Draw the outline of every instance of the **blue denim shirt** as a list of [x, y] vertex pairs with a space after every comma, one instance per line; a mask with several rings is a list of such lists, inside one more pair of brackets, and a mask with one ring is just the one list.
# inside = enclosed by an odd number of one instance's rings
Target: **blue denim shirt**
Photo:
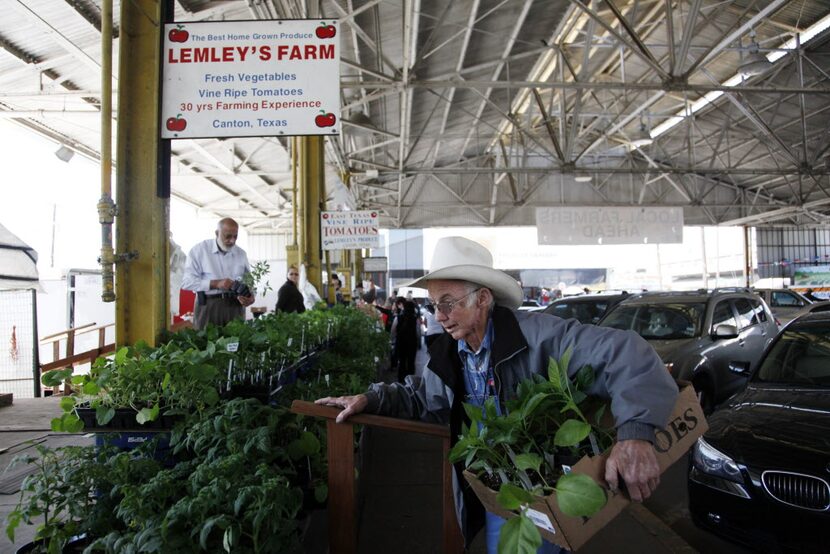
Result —
[[[491, 360], [491, 346], [493, 339], [493, 328], [492, 317], [488, 321], [487, 328], [478, 351], [474, 352], [463, 339], [459, 340], [457, 346], [458, 352], [463, 364], [466, 396], [465, 401], [476, 406], [483, 406], [486, 399], [491, 396], [497, 397], [494, 384], [494, 375]], [[497, 408], [500, 412], [497, 401]]]

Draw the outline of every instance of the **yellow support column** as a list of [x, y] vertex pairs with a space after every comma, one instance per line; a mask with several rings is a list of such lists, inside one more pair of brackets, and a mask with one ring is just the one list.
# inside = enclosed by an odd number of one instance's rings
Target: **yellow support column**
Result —
[[117, 173], [116, 177], [117, 189], [116, 250], [120, 256], [132, 253], [138, 257], [131, 261], [118, 263], [115, 278], [116, 300], [116, 343], [120, 345], [132, 344], [141, 338], [153, 346], [162, 330], [168, 328], [169, 316], [169, 191], [159, 190], [159, 121], [158, 106], [161, 15], [161, 2], [154, 0], [131, 0], [121, 3], [119, 79], [118, 90]]
[[291, 137], [291, 163], [292, 185], [292, 244], [286, 245], [286, 250], [287, 266], [299, 266], [300, 260], [299, 233], [298, 212], [301, 202], [298, 183], [298, 155], [297, 157], [298, 142], [297, 137]]
[[322, 273], [321, 250], [320, 221], [321, 209], [325, 196], [325, 185], [323, 137], [309, 136], [296, 139], [300, 147], [298, 152], [299, 186], [301, 190], [301, 203], [300, 207], [301, 219], [301, 261], [305, 263], [308, 281], [322, 294]]

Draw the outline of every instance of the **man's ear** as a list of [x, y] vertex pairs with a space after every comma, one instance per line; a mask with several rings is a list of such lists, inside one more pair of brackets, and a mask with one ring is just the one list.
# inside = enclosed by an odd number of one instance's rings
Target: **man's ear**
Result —
[[491, 290], [484, 287], [479, 290], [484, 293], [478, 297], [479, 305], [489, 305], [493, 298]]

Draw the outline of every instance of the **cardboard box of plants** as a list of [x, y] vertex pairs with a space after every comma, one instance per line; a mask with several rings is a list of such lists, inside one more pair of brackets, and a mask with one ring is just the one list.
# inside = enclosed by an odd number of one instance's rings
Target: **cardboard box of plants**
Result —
[[[532, 521], [544, 540], [576, 551], [631, 503], [626, 492], [610, 491], [604, 481], [604, 465], [613, 436], [613, 427], [606, 423], [605, 431], [598, 424], [590, 424], [590, 441], [585, 437], [578, 439], [580, 444], [591, 443], [587, 448], [595, 454], [582, 455], [574, 464], [573, 454], [586, 449], [569, 448], [570, 459], [561, 453], [567, 450], [549, 445], [555, 454], [516, 453], [507, 448], [512, 467], [506, 469], [492, 466], [494, 458], [480, 451], [492, 452], [488, 445], [500, 444], [502, 439], [492, 440], [494, 431], [490, 429], [482, 432], [483, 426], [478, 424], [479, 432], [467, 428], [467, 443], [463, 436], [450, 455], [452, 460], [466, 462], [465, 477], [486, 509], [509, 520], [522, 515], [525, 521]], [[681, 390], [667, 426], [656, 433], [655, 449], [661, 473], [686, 453], [708, 427], [693, 387], [685, 384]], [[524, 421], [523, 411], [536, 409], [533, 398], [539, 398], [539, 386], [555, 389], [554, 394], [564, 393], [567, 405], [562, 409], [564, 414], [573, 407], [586, 426], [592, 421], [610, 422], [604, 406], [592, 406], [580, 389], [587, 390], [592, 379], [590, 368], [579, 372], [573, 383], [562, 377], [555, 360], [551, 360], [550, 381], [559, 385], [522, 384], [518, 395], [525, 398], [520, 407], [501, 419], [513, 418], [511, 425], [517, 426], [520, 434], [529, 431], [518, 421]], [[555, 434], [557, 444], [568, 443], [566, 435], [579, 425], [566, 422]], [[537, 485], [545, 471], [540, 465], [556, 466], [558, 478], [547, 477], [544, 487]], [[525, 540], [527, 533], [519, 532], [517, 526], [512, 526], [513, 540]], [[502, 531], [502, 539], [512, 523], [508, 521]], [[475, 409], [466, 406], [468, 415], [476, 416]], [[596, 436], [605, 433], [604, 440], [597, 440]], [[482, 419], [488, 419], [486, 407]], [[516, 446], [524, 443], [520, 440], [515, 441]], [[500, 492], [490, 487], [500, 487]], [[518, 484], [502, 484], [511, 481]], [[590, 418], [581, 414], [590, 413]]]

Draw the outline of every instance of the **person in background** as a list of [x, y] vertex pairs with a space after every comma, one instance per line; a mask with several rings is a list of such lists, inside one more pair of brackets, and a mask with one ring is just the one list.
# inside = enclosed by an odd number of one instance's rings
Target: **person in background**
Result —
[[298, 287], [300, 275], [298, 268], [292, 264], [288, 269], [286, 282], [282, 285], [278, 291], [278, 298], [275, 310], [276, 312], [302, 313], [305, 311], [304, 298]]
[[342, 285], [338, 275], [336, 273], [332, 273], [330, 279], [330, 285], [334, 290], [335, 301], [335, 305], [343, 304], [343, 297], [341, 289]]
[[352, 302], [356, 305], [363, 301], [364, 293], [364, 288], [362, 282], [358, 282], [352, 294]]
[[813, 289], [811, 288], [810, 287], [804, 295], [806, 298], [812, 302], [817, 302], [822, 301], [822, 299], [815, 295]]
[[208, 323], [221, 326], [235, 319], [244, 318], [245, 308], [254, 302], [254, 293], [241, 284], [241, 279], [249, 270], [249, 264], [246, 252], [236, 244], [238, 233], [238, 224], [232, 218], [223, 218], [218, 222], [214, 238], [202, 241], [192, 248], [187, 256], [182, 284], [183, 289], [197, 292], [197, 299], [194, 309], [193, 327], [198, 330], [204, 329]]
[[395, 346], [398, 368], [397, 372], [398, 382], [403, 383], [406, 376], [415, 374], [415, 357], [420, 346], [421, 334], [421, 324], [415, 303], [411, 301], [404, 301], [402, 313], [395, 319], [391, 331]]
[[[535, 374], [546, 376], [549, 358], [560, 360], [570, 351], [568, 373], [572, 378], [584, 365], [593, 368], [595, 380], [588, 394], [611, 400], [611, 411], [616, 425], [616, 441], [606, 459], [602, 474], [612, 490], [617, 490], [622, 479], [631, 499], [638, 502], [650, 496], [659, 482], [660, 470], [654, 450], [655, 430], [665, 426], [679, 393], [676, 385], [652, 347], [636, 333], [578, 323], [539, 312], [518, 312], [524, 293], [512, 276], [493, 268], [492, 254], [480, 244], [462, 237], [444, 237], [437, 242], [429, 273], [409, 286], [427, 287], [438, 319], [445, 331], [431, 346], [429, 360], [420, 377], [407, 377], [404, 383], [375, 383], [362, 395], [320, 398], [315, 403], [343, 408], [335, 420], [340, 423], [352, 415], [363, 412], [450, 425], [450, 437], [458, 438], [463, 425], [471, 424], [461, 403], [482, 406], [491, 397], [500, 408], [515, 396], [518, 385]], [[493, 514], [486, 514], [457, 467], [454, 481], [457, 516], [468, 546], [485, 519], [488, 537], [497, 537], [504, 520]], [[559, 552], [558, 547], [545, 542], [545, 552]], [[488, 540], [489, 552], [496, 552], [496, 541]]]
[[363, 297], [366, 302], [370, 304], [374, 304], [377, 297], [377, 289], [372, 279], [369, 279], [368, 282], [369, 284], [368, 289], [365, 290]]

